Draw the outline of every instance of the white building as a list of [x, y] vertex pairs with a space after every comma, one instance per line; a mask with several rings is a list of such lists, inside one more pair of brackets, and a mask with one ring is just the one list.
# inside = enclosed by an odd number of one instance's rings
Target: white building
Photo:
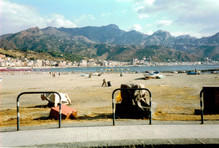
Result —
[[79, 64], [79, 66], [83, 67], [87, 67], [87, 60], [81, 60]]

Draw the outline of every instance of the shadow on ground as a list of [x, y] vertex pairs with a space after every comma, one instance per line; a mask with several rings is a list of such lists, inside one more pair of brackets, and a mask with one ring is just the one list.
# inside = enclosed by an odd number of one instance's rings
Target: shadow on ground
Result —
[[[112, 118], [112, 114], [110, 113], [103, 114], [93, 113], [94, 114], [85, 115], [74, 117], [69, 118], [70, 120], [72, 120], [70, 119], [79, 121], [82, 120], [91, 120], [106, 119], [110, 119]], [[35, 120], [49, 120], [53, 119], [53, 118], [42, 116], [40, 117], [32, 119]], [[64, 120], [63, 118], [62, 120]]]
[[145, 78], [143, 77], [141, 78], [137, 78], [134, 80], [145, 80]]

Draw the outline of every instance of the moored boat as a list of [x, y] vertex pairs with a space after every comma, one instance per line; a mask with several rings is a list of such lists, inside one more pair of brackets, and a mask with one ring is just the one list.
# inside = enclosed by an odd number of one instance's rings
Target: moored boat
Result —
[[198, 75], [202, 72], [198, 71], [190, 71], [186, 74], [189, 75]]
[[164, 78], [164, 76], [159, 74], [161, 73], [159, 71], [155, 71], [151, 72], [146, 71], [144, 74], [145, 79], [151, 79], [151, 78], [155, 79], [155, 78], [159, 79]]

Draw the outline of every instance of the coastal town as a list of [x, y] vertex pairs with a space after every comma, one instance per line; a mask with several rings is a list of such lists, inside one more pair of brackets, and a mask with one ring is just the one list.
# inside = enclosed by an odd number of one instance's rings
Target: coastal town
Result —
[[26, 58], [24, 59], [14, 58], [8, 57], [2, 54], [0, 54], [0, 67], [27, 67], [32, 68], [51, 67], [57, 67], [61, 68], [72, 67], [114, 67], [133, 66], [154, 66], [173, 65], [199, 65], [203, 64], [208, 65], [212, 65], [219, 64], [219, 61], [214, 61], [210, 59], [206, 59], [206, 61], [202, 62], [201, 61], [193, 62], [170, 62], [172, 61], [166, 62], [157, 62], [149, 61], [145, 58], [141, 59], [133, 58], [134, 59], [130, 62], [112, 61], [100, 60], [96, 59], [92, 59], [82, 60], [78, 62], [76, 61], [70, 62], [72, 61], [62, 61], [42, 60], [31, 60]]

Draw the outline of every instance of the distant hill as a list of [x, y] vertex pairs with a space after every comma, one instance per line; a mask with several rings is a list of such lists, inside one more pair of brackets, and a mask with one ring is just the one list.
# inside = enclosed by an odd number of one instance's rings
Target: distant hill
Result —
[[96, 27], [91, 26], [79, 28], [61, 28], [49, 27], [42, 29], [37, 28], [32, 28], [13, 34], [8, 34], [0, 36], [0, 48], [16, 50], [26, 51], [30, 50], [41, 53], [46, 52], [54, 56], [59, 56], [60, 54], [69, 55], [67, 59], [70, 60], [78, 60], [83, 57], [96, 58], [107, 60], [111, 60], [130, 61], [133, 57], [140, 58], [145, 57], [150, 60], [157, 61], [189, 61], [204, 60], [208, 58], [219, 61], [219, 33], [209, 37], [197, 38], [187, 35], [175, 37], [168, 32], [160, 30], [156, 31], [151, 35], [147, 35], [133, 30], [128, 32], [120, 29], [114, 23], [106, 26]]

